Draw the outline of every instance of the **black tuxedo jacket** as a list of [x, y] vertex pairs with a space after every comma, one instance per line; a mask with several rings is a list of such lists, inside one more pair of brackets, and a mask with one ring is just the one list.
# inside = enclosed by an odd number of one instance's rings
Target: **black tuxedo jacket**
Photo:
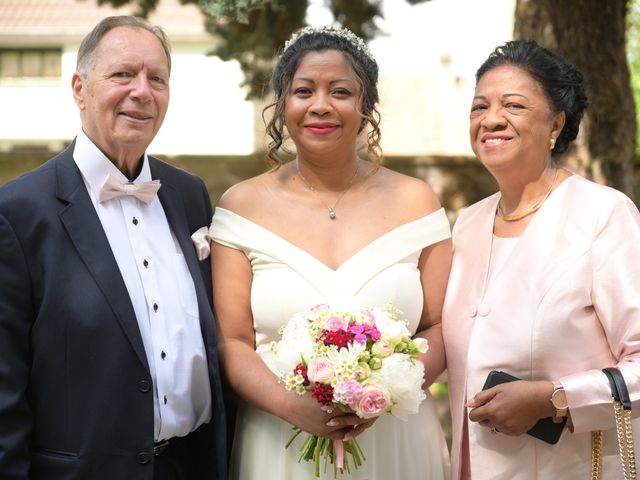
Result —
[[[150, 373], [133, 307], [104, 231], [73, 158], [74, 142], [68, 149], [35, 170], [0, 187], [0, 478], [4, 480], [23, 479], [41, 480], [151, 480], [153, 476], [153, 391]], [[215, 324], [211, 307], [211, 280], [209, 259], [198, 261], [190, 234], [211, 222], [212, 208], [202, 180], [153, 158], [149, 158], [152, 178], [162, 181], [158, 194], [169, 223], [183, 250], [197, 293], [202, 333], [207, 354], [212, 395], [212, 420], [195, 434], [190, 449], [196, 454], [201, 479], [222, 480], [226, 474], [226, 440], [223, 398], [216, 346]]]

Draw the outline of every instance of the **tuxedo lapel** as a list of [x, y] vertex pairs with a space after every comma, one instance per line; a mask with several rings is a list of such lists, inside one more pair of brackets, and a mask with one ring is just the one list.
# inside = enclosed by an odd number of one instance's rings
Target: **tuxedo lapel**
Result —
[[193, 185], [197, 186], [196, 182], [186, 182], [178, 188], [174, 183], [178, 183], [177, 175], [181, 175], [154, 158], [149, 157], [149, 163], [152, 179], [160, 179], [161, 185], [158, 195], [170, 227], [180, 246], [193, 281], [198, 304], [200, 326], [208, 361], [212, 408], [212, 421], [215, 432], [215, 461], [209, 453], [209, 460], [216, 463], [210, 468], [217, 471], [213, 478], [224, 478], [226, 474], [226, 439], [229, 434], [226, 429], [225, 409], [217, 352], [217, 345], [214, 320], [209, 298], [203, 275], [191, 237], [192, 232], [203, 226], [200, 221], [206, 221], [206, 217], [211, 215], [211, 208], [203, 198], [188, 190]]
[[171, 229], [176, 237], [186, 261], [192, 276], [199, 272], [194, 246], [191, 239], [186, 217], [185, 207], [182, 199], [180, 195], [168, 180], [160, 178], [161, 182], [161, 187], [158, 193], [159, 198]]
[[158, 178], [161, 182], [161, 187], [158, 194], [170, 227], [174, 234], [180, 246], [191, 275], [197, 296], [201, 329], [201, 331], [206, 344], [211, 340], [211, 333], [208, 321], [211, 317], [209, 303], [195, 249], [191, 237], [189, 226], [187, 222], [186, 207], [180, 194], [171, 183], [170, 179], [162, 175], [157, 175], [150, 160], [151, 174], [154, 179]]
[[139, 359], [145, 367], [149, 369], [139, 328], [130, 298], [116, 261], [97, 214], [85, 186], [80, 173], [72, 157], [73, 143], [56, 164], [57, 186], [57, 197], [68, 205], [59, 214], [72, 243], [107, 300]]

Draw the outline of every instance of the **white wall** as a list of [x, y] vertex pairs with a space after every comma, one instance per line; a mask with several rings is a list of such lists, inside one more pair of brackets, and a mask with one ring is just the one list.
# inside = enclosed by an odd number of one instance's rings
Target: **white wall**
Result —
[[208, 57], [195, 50], [178, 53], [175, 44], [174, 49], [171, 80], [171, 96], [168, 113], [160, 131], [149, 150], [153, 152], [167, 154], [228, 154], [241, 155], [253, 153], [254, 147], [253, 103], [245, 101], [245, 91], [239, 87], [244, 77], [237, 62], [223, 62], [216, 57]]
[[[244, 155], [254, 151], [253, 104], [244, 100], [244, 91], [238, 87], [243, 78], [237, 62], [222, 62], [218, 58], [205, 56], [206, 47], [173, 46], [170, 106], [162, 128], [149, 149], [150, 153], [177, 154], [231, 154]], [[80, 127], [79, 115], [71, 94], [71, 77], [75, 69], [77, 45], [67, 45], [62, 60], [62, 75], [59, 81], [20, 80], [0, 82], [0, 149], [7, 149], [13, 144], [35, 143], [50, 144], [55, 150], [57, 144], [73, 138]]]
[[71, 91], [71, 76], [75, 68], [76, 49], [70, 50], [64, 48], [62, 58], [62, 74], [60, 80], [31, 80], [5, 81], [0, 84], [0, 149], [9, 149], [12, 143], [50, 143], [54, 149], [60, 141], [65, 141], [75, 135], [76, 129], [75, 125], [79, 124], [79, 119]]

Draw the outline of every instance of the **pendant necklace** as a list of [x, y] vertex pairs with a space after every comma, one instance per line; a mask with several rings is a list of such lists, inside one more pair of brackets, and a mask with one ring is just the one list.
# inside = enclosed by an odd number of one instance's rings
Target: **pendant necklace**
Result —
[[356, 178], [359, 168], [359, 163], [356, 164], [356, 168], [352, 176], [344, 190], [342, 190], [337, 199], [332, 206], [327, 205], [323, 200], [319, 192], [312, 186], [309, 183], [300, 171], [299, 164], [296, 159], [296, 167], [298, 175], [306, 187], [308, 189], [315, 195], [323, 206], [327, 209], [329, 218], [332, 220], [336, 219], [336, 214], [335, 209], [338, 204], [346, 193], [351, 187], [355, 178]]
[[505, 214], [502, 205], [502, 198], [500, 198], [497, 208], [497, 215], [503, 220], [507, 222], [515, 222], [520, 220], [526, 217], [531, 215], [540, 209], [542, 205], [547, 199], [550, 195], [553, 190], [558, 174], [559, 168], [556, 168], [553, 180], [550, 185], [549, 189], [543, 198], [538, 202], [530, 208], [524, 212], [520, 214], [516, 214], [512, 215]]

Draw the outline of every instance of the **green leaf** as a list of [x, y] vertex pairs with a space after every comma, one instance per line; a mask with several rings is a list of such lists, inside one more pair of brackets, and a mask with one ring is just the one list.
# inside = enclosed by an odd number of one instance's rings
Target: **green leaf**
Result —
[[255, 9], [265, 8], [274, 2], [274, 0], [198, 0], [198, 4], [201, 10], [208, 15], [217, 18], [228, 18], [243, 23], [249, 23], [249, 12]]

